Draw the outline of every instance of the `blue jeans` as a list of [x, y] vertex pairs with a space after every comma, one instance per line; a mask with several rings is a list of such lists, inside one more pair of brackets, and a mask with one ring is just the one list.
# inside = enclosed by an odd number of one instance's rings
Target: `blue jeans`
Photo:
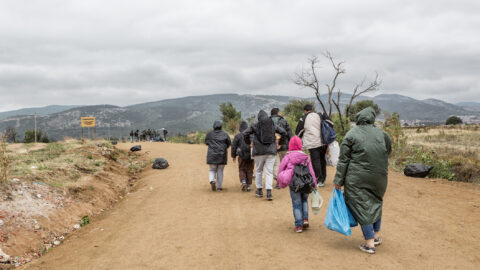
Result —
[[295, 221], [295, 227], [301, 226], [303, 225], [303, 221], [304, 219], [308, 219], [308, 198], [309, 194], [302, 193], [298, 192], [294, 192], [290, 189], [290, 194], [292, 201], [293, 213]]
[[361, 227], [365, 240], [372, 239], [374, 239], [374, 232], [378, 232], [380, 231], [381, 223], [381, 217], [379, 220], [372, 224], [366, 225], [361, 225]]

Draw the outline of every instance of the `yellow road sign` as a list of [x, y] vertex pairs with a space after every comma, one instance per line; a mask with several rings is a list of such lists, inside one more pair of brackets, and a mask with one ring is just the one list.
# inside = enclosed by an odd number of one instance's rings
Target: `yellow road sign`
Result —
[[81, 127], [95, 127], [95, 117], [81, 117]]

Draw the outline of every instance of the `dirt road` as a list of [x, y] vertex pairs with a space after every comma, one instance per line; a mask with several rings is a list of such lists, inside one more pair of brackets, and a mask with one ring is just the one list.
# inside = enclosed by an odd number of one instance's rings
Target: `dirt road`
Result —
[[[353, 229], [352, 236], [347, 237], [325, 229], [323, 223], [332, 188], [333, 169], [329, 167], [327, 185], [321, 192], [326, 202], [319, 215], [310, 214], [311, 228], [301, 234], [293, 233], [293, 218], [288, 190], [274, 190], [274, 202], [255, 198], [253, 192], [245, 193], [239, 190], [236, 167], [230, 160], [225, 172], [224, 192], [212, 192], [208, 183], [208, 170], [205, 164], [206, 147], [202, 145], [159, 143], [142, 143], [144, 151], [150, 151], [149, 158], [162, 157], [169, 159], [170, 167], [166, 170], [147, 170], [140, 181], [138, 191], [129, 195], [113, 209], [97, 219], [42, 258], [27, 265], [22, 269], [312, 269], [316, 268], [339, 269], [480, 269], [480, 189], [475, 185], [450, 183], [442, 180], [412, 179], [391, 171], [385, 202], [382, 228], [384, 242], [375, 255], [368, 255], [359, 251], [357, 246], [363, 240], [359, 227]], [[119, 148], [128, 149], [131, 144], [120, 144]]]

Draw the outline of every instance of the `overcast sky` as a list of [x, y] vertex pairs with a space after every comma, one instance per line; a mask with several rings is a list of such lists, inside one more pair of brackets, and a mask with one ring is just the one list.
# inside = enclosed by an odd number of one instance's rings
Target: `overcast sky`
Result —
[[[74, 1], [60, 0], [54, 1], [0, 0], [0, 111], [57, 104], [103, 104], [126, 105], [184, 96], [223, 93], [282, 95], [309, 97], [314, 96], [312, 90], [299, 88], [292, 83], [293, 74], [307, 64], [307, 58], [329, 50], [336, 59], [345, 61], [346, 74], [341, 78], [340, 88], [347, 92], [366, 75], [370, 79], [376, 70], [384, 81], [378, 93], [396, 93], [420, 99], [435, 98], [449, 102], [480, 101], [480, 0], [418, 0], [284, 1], [278, 0], [160, 1], [82, 0]], [[332, 77], [330, 65], [321, 57], [319, 78], [326, 84]]]

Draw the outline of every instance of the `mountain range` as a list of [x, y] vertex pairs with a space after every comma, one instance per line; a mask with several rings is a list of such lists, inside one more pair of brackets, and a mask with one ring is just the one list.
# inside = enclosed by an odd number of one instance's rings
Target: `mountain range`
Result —
[[[213, 121], [220, 118], [219, 104], [226, 102], [232, 102], [236, 109], [241, 111], [244, 119], [254, 116], [262, 109], [268, 112], [274, 107], [282, 108], [293, 99], [301, 99], [292, 96], [239, 95], [235, 94], [214, 94], [216, 95], [193, 96], [164, 100], [121, 107], [112, 105], [105, 105], [85, 106], [77, 105], [65, 106], [55, 105], [39, 108], [30, 108], [0, 113], [0, 131], [4, 130], [9, 126], [14, 126], [18, 134], [18, 139], [22, 140], [25, 129], [33, 129], [35, 125], [33, 114], [37, 114], [37, 128], [41, 129], [47, 133], [51, 139], [60, 139], [64, 137], [79, 137], [83, 134], [80, 125], [80, 116], [96, 116], [96, 129], [83, 129], [85, 136], [92, 136], [95, 131], [97, 137], [127, 137], [130, 130], [151, 128], [155, 129], [166, 128], [170, 134], [182, 134], [198, 130], [207, 130], [211, 128]], [[368, 99], [372, 100], [385, 112], [398, 112], [403, 122], [410, 124], [433, 124], [444, 123], [449, 116], [454, 115], [461, 117], [467, 122], [480, 123], [480, 103], [470, 103], [451, 104], [437, 99], [418, 100], [405, 96], [394, 94], [382, 94], [374, 97], [361, 96], [356, 101]], [[349, 94], [344, 94], [341, 101], [343, 107], [350, 98]], [[321, 99], [326, 102], [327, 96], [322, 94]], [[319, 109], [321, 105], [317, 103], [315, 108]], [[384, 118], [381, 113], [379, 119]], [[315, 101], [315, 97], [309, 99]]]

